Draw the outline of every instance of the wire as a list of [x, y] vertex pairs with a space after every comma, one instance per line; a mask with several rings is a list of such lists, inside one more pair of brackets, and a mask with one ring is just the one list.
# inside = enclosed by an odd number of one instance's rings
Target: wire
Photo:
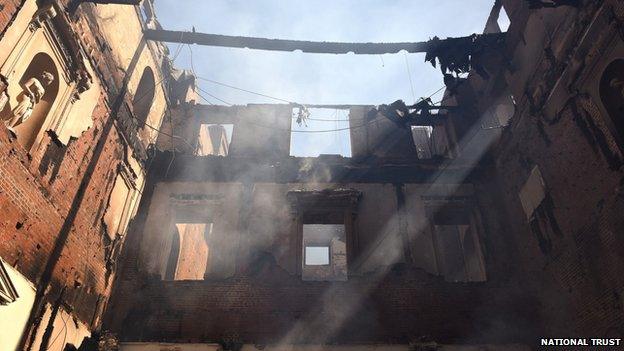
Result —
[[[302, 105], [288, 100], [238, 87], [203, 77], [198, 76], [195, 71], [193, 58], [194, 54], [191, 46], [187, 44], [190, 54], [190, 60], [191, 70], [197, 79], [251, 94], [295, 105]], [[364, 124], [355, 126], [323, 130], [290, 130], [281, 129], [284, 131], [288, 131], [292, 133], [323, 133], [334, 132], [362, 128], [376, 121], [376, 118]], [[162, 135], [172, 138], [180, 139], [192, 149], [193, 148], [184, 138], [163, 132], [158, 128], [152, 126], [145, 122], [142, 122], [143, 125], [153, 130]], [[407, 55], [404, 53], [407, 71], [410, 82], [410, 86], [414, 100], [416, 100]], [[356, 119], [334, 119], [310, 118], [308, 120], [328, 122], [349, 122]], [[232, 106], [233, 104], [219, 98], [198, 86], [197, 87], [198, 90], [227, 105]], [[246, 122], [261, 127], [266, 128], [277, 129], [273, 126], [267, 126], [248, 121]], [[177, 51], [172, 61], [174, 61], [180, 54], [182, 43], [178, 45]], [[197, 93], [197, 95], [211, 105], [215, 105], [212, 102], [201, 94]], [[446, 87], [443, 86], [428, 97], [429, 99]], [[434, 104], [436, 105], [448, 100], [450, 96]], [[152, 89], [152, 90], [166, 79], [162, 78]], [[140, 100], [152, 91], [148, 91], [138, 99]], [[170, 122], [172, 123], [169, 106], [167, 110], [169, 112]], [[337, 116], [337, 108], [335, 112], [334, 116]], [[366, 118], [362, 118], [358, 120], [363, 120]]]
[[361, 128], [371, 124], [377, 120], [372, 120], [362, 125], [353, 126], [342, 128], [333, 129], [325, 130], [300, 130], [284, 129], [276, 128], [273, 126], [268, 126], [249, 121], [247, 123], [261, 127], [266, 128], [287, 132], [296, 133], [324, 133], [341, 131]]
[[449, 95], [448, 97], [444, 98], [441, 100], [435, 103], [434, 104], [434, 105], [438, 105], [449, 100], [450, 99], [454, 98], [454, 95]]
[[205, 97], [202, 95], [196, 92], [197, 95], [203, 100], [210, 105], [215, 106], [215, 104], [213, 103]]
[[285, 102], [291, 104], [297, 104], [297, 103], [276, 97], [261, 93], [259, 93], [245, 89], [236, 87], [228, 84], [223, 83], [206, 78], [197, 76], [197, 79], [209, 82], [215, 84], [227, 87], [233, 89], [249, 93], [255, 95], [264, 97], [278, 101]]
[[[191, 70], [198, 80], [206, 81], [215, 84], [251, 94], [264, 97], [278, 101], [296, 105], [304, 105], [284, 99], [266, 94], [253, 91], [217, 81], [197, 75], [195, 71], [193, 57], [194, 53], [189, 43], [187, 44], [190, 54], [190, 60]], [[406, 52], [404, 55], [413, 100], [416, 101], [414, 87], [408, 60]], [[197, 89], [213, 98], [226, 104], [232, 106], [233, 104], [221, 99], [198, 86]], [[336, 121], [350, 121], [351, 119], [336, 120], [334, 119], [322, 119], [308, 118], [308, 120], [317, 121], [335, 122]], [[427, 97], [430, 98], [437, 94], [447, 87], [444, 85]], [[379, 55], [383, 65], [384, 64], [382, 55]], [[438, 104], [447, 100], [448, 98], [434, 104]], [[202, 97], [204, 100], [209, 101], [208, 100]], [[298, 117], [293, 117], [293, 119]]]
[[211, 97], [227, 105], [231, 106], [234, 105], [212, 94], [198, 86], [197, 85], [197, 89]]
[[443, 85], [443, 86], [433, 93], [426, 98], [429, 99], [441, 91], [446, 88], [446, 85]]
[[[69, 317], [69, 315], [67, 319], [65, 319], [63, 317], [61, 313], [60, 319], [63, 321], [63, 327], [57, 334], [48, 344], [46, 348], [46, 350], [49, 350], [56, 341], [62, 332], [65, 332], [64, 337], [66, 340], [67, 333], [67, 320]], [[62, 348], [65, 343], [65, 339], [62, 344]]]
[[411, 91], [414, 103], [415, 101], [416, 103], [415, 91], [414, 93], [414, 88], [411, 75], [409, 64], [406, 52], [403, 52], [404, 54], [405, 61], [408, 75]]
[[155, 127], [152, 126], [146, 123], [143, 123], [143, 125], [157, 132], [162, 135], [172, 138], [178, 139], [181, 140], [186, 143], [189, 147], [193, 148], [184, 138], [164, 132]]
[[189, 48], [190, 55], [189, 60], [190, 58], [191, 71], [197, 76], [195, 73], [194, 65], [193, 60], [193, 56], [194, 56], [192, 48], [190, 44], [187, 44], [188, 50]]
[[[190, 44], [186, 44], [189, 50], [190, 55], [189, 59], [190, 59], [191, 70], [195, 77], [197, 78], [198, 76], [195, 70], [193, 56], [194, 58], [194, 53]], [[218, 97], [203, 89], [198, 85], [197, 84], [197, 89], [207, 95], [227, 105], [232, 105], [232, 104]], [[215, 105], [207, 99], [205, 97], [198, 93], [200, 97], [211, 105]]]

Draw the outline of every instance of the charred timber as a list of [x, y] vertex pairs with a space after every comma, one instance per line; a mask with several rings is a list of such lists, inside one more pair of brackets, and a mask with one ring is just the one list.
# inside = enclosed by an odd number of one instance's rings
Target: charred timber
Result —
[[[306, 53], [345, 54], [350, 52], [361, 55], [371, 55], [395, 53], [405, 49], [408, 53], [428, 52], [436, 49], [441, 45], [454, 45], [463, 46], [478, 43], [488, 42], [495, 43], [504, 37], [505, 33], [500, 33], [466, 36], [468, 37], [449, 38], [441, 40], [436, 38], [425, 42], [378, 43], [354, 43], [332, 42], [321, 42], [275, 39], [221, 35], [192, 32], [146, 29], [145, 34], [146, 39], [154, 41], [212, 46], [278, 51], [294, 51], [299, 50]], [[475, 41], [475, 37], [481, 40]]]

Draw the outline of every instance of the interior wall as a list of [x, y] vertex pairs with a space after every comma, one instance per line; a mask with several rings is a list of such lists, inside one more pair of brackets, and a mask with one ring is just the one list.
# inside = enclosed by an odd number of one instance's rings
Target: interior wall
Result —
[[[396, 188], [389, 184], [352, 183], [348, 184], [316, 183], [290, 183], [286, 184], [268, 183], [254, 183], [246, 196], [245, 184], [238, 183], [215, 183], [161, 182], [156, 185], [143, 234], [141, 249], [141, 264], [150, 273], [163, 277], [171, 248], [173, 223], [209, 223], [214, 221], [210, 251], [212, 269], [226, 276], [233, 273], [233, 266], [242, 265], [257, 252], [269, 252], [286, 271], [295, 272], [300, 262], [293, 262], [296, 256], [294, 245], [297, 232], [287, 196], [288, 192], [296, 190], [316, 190], [346, 188], [356, 189], [363, 193], [357, 211], [356, 228], [359, 258], [356, 262], [357, 268], [350, 267], [350, 272], [369, 272], [400, 262], [405, 262], [403, 238], [399, 232], [399, 221], [406, 220], [409, 236], [409, 251], [416, 265], [431, 273], [437, 273], [434, 250], [425, 210], [425, 196], [435, 194], [439, 196], [473, 196], [471, 185], [446, 186], [406, 185], [407, 210], [402, 220], [398, 212]], [[214, 199], [218, 202], [213, 206], [197, 200], [189, 200], [182, 205], [175, 199], [176, 194]], [[245, 207], [249, 205], [249, 233], [242, 233], [239, 224]], [[186, 222], [178, 220], [180, 213], [187, 213]]]

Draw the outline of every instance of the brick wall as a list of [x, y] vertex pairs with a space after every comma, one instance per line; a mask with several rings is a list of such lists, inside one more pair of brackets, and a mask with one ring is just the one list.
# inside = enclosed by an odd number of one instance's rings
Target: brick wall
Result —
[[225, 280], [189, 281], [124, 281], [112, 308], [115, 314], [111, 325], [124, 341], [141, 341], [216, 342], [231, 338], [251, 343], [389, 343], [404, 343], [422, 338], [445, 342], [522, 342], [533, 343], [536, 327], [533, 314], [534, 302], [516, 293], [519, 288], [486, 283], [445, 283], [442, 278], [432, 276], [415, 269], [397, 268], [391, 272], [352, 277], [346, 282], [303, 282], [299, 276], [291, 275], [271, 264], [255, 267], [260, 271], [257, 275]]
[[[109, 259], [112, 244], [104, 233], [101, 219], [116, 175], [116, 166], [123, 157], [123, 147], [114, 130], [106, 136], [101, 136], [102, 124], [108, 117], [109, 110], [102, 99], [93, 114], [94, 126], [63, 148], [63, 158], [53, 179], [47, 173], [48, 169], [40, 167], [46, 148], [41, 148], [41, 152], [30, 155], [10, 136], [4, 126], [0, 126], [0, 210], [2, 217], [0, 224], [0, 256], [16, 267], [30, 280], [35, 283], [39, 281], [57, 240], [61, 229], [93, 153], [96, 140], [102, 137], [107, 138], [103, 153], [89, 181], [86, 193], [52, 278], [52, 291], [58, 291], [63, 286], [67, 286], [67, 302], [74, 307], [81, 320], [87, 324], [91, 323], [96, 306], [108, 293], [111, 271]], [[51, 137], [47, 136], [43, 143], [54, 143]]]
[[9, 26], [13, 20], [15, 16], [21, 7], [25, 0], [0, 0], [0, 37], [1, 39], [5, 31]]
[[[623, 198], [624, 174], [622, 151], [606, 124], [608, 117], [599, 112], [600, 101], [593, 97], [593, 76], [602, 74], [591, 70], [607, 58], [602, 54], [613, 51], [619, 40], [612, 36], [614, 15], [623, 18], [621, 1], [588, 2], [579, 13], [564, 7], [557, 10], [529, 11], [524, 7], [508, 8], [512, 23], [508, 46], [514, 49], [515, 70], [504, 72], [518, 104], [512, 124], [503, 134], [496, 156], [498, 190], [507, 215], [507, 229], [503, 234], [517, 251], [518, 278], [529, 294], [537, 298], [539, 318], [545, 327], [541, 334], [556, 337], [621, 337], [624, 326], [622, 268], [624, 264], [624, 203]], [[543, 223], [552, 243], [551, 252], [540, 250], [539, 239], [530, 226], [518, 195], [534, 166], [538, 166], [545, 182], [550, 219]], [[588, 79], [567, 79], [566, 75], [584, 76]], [[555, 49], [552, 57], [541, 56], [549, 49]], [[549, 22], [546, 29], [540, 29], [540, 21]], [[602, 16], [610, 20], [591, 21]], [[591, 36], [590, 23], [597, 35]], [[554, 86], [562, 75], [561, 86]], [[518, 36], [519, 32], [526, 37], [523, 42]], [[600, 13], [601, 5], [607, 11]], [[532, 28], [525, 28], [530, 21]]]
[[[624, 288], [621, 269], [624, 265], [624, 222], [622, 214], [624, 209], [622, 186], [624, 171], [610, 169], [609, 163], [592, 140], [587, 140], [587, 131], [579, 127], [576, 120], [582, 117], [568, 109], [557, 123], [539, 127], [534, 120], [527, 118], [516, 129], [507, 150], [501, 154], [498, 163], [501, 190], [510, 215], [509, 232], [520, 252], [519, 262], [529, 286], [542, 302], [541, 317], [554, 335], [594, 335], [603, 336], [608, 330], [622, 330], [624, 323], [622, 292]], [[518, 193], [526, 180], [533, 165], [537, 165], [542, 173], [553, 208], [554, 218], [560, 229], [560, 234], [551, 235], [553, 249], [550, 254], [540, 252], [538, 240], [529, 225], [520, 203]], [[544, 138], [544, 132], [548, 137], [548, 143]]]

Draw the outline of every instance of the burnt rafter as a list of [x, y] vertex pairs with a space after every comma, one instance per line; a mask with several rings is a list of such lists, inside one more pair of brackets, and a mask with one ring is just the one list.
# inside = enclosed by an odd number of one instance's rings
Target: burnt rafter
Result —
[[431, 114], [431, 110], [449, 110], [456, 107], [436, 106], [432, 104], [431, 99], [423, 99], [412, 106], [407, 106], [402, 100], [398, 100], [389, 105], [381, 105], [377, 108], [372, 109], [368, 115], [368, 119], [371, 120], [380, 114], [392, 121], [400, 127], [405, 128], [409, 126], [433, 126], [445, 124], [446, 119], [446, 114], [442, 113]]
[[528, 4], [530, 9], [554, 8], [562, 6], [580, 7], [582, 2], [581, 0], [525, 0]]
[[385, 43], [357, 43], [335, 42], [322, 42], [274, 39], [222, 35], [193, 32], [146, 29], [145, 34], [146, 39], [155, 41], [212, 46], [243, 48], [276, 51], [294, 51], [299, 50], [306, 53], [341, 54], [351, 53], [365, 55], [372, 55], [394, 53], [404, 50], [411, 53], [439, 51], [446, 42], [465, 48], [470, 48], [470, 51], [475, 51], [474, 45], [497, 42], [504, 37], [504, 33], [486, 34], [455, 38], [450, 38], [442, 40], [437, 38], [429, 41], [421, 42]]

